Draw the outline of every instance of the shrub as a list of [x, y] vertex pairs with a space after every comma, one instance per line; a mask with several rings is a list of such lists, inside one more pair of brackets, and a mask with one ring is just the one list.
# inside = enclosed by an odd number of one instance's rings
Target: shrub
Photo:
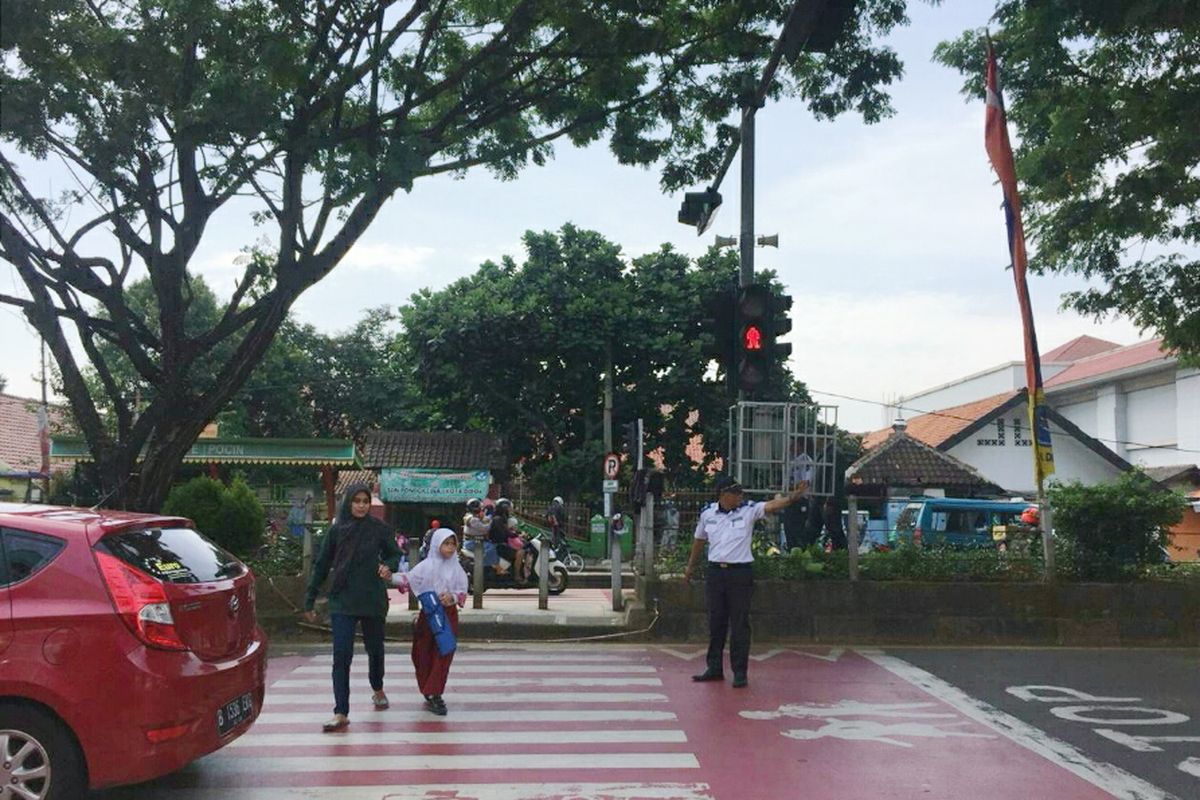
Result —
[[261, 504], [242, 479], [236, 477], [229, 488], [215, 480], [202, 475], [172, 489], [163, 507], [164, 514], [186, 517], [194, 521], [198, 530], [217, 544], [241, 558], [256, 552], [262, 544], [266, 520], [265, 512]]
[[1124, 473], [1113, 483], [1086, 486], [1077, 481], [1052, 485], [1048, 497], [1054, 512], [1053, 523], [1057, 536], [1078, 578], [1113, 578], [1162, 561], [1161, 548], [1168, 543], [1168, 528], [1182, 519], [1185, 502], [1182, 496], [1161, 487], [1141, 471]]

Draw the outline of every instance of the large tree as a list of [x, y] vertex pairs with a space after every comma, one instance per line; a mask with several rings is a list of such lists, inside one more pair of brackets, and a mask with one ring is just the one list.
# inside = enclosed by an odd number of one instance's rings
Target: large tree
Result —
[[[528, 232], [524, 238], [527, 257], [521, 264], [510, 258], [483, 264], [477, 272], [439, 291], [421, 291], [402, 309], [405, 349], [412, 354], [412, 368], [430, 407], [453, 427], [486, 429], [506, 436], [511, 454], [548, 494], [569, 493], [590, 485], [603, 451], [604, 372], [612, 367], [614, 390], [614, 427], [640, 417], [645, 419], [648, 449], [662, 448], [665, 465], [675, 482], [700, 481], [704, 472], [684, 452], [693, 435], [703, 435], [709, 461], [724, 447], [729, 400], [722, 380], [713, 379], [701, 349], [701, 318], [705, 313], [698, 298], [737, 279], [737, 260], [733, 252], [711, 252], [694, 263], [668, 246], [629, 261], [601, 234], [567, 225], [557, 232]], [[760, 395], [765, 401], [806, 397], [790, 372], [776, 371]]]
[[[301, 293], [331, 272], [397, 190], [411, 191], [419, 178], [484, 166], [509, 179], [529, 163], [542, 164], [559, 138], [582, 146], [607, 136], [618, 161], [663, 164], [666, 189], [708, 179], [736, 130], [728, 124], [745, 77], [759, 74], [790, 3], [777, 0], [696, 3], [686, 0], [191, 0], [10, 0], [0, 32], [0, 255], [23, 280], [25, 295], [0, 294], [0, 300], [21, 308], [56, 358], [66, 396], [115, 504], [151, 509], [159, 507], [175, 469], [199, 432], [247, 381]], [[818, 116], [853, 109], [874, 120], [889, 110], [882, 88], [901, 73], [894, 53], [873, 43], [876, 35], [904, 21], [905, 0], [860, 0], [859, 13], [828, 54], [800, 57], [771, 93], [800, 93]], [[217, 213], [238, 198], [267, 230], [273, 257], [251, 260], [221, 316], [203, 332], [186, 329], [191, 263]], [[154, 387], [153, 398], [139, 410], [98, 352], [103, 341], [120, 349], [143, 381]], [[60, 196], [42, 197], [29, 160], [63, 165], [79, 184]], [[138, 275], [149, 275], [157, 311], [154, 323], [131, 312], [125, 289]], [[196, 380], [197, 363], [225, 341], [233, 350], [210, 383]], [[115, 420], [106, 425], [95, 390], [102, 392]], [[98, 387], [84, 379], [84, 359], [97, 371]]]
[[[1008, 116], [1017, 129], [1017, 168], [1033, 246], [1032, 270], [1077, 273], [1100, 285], [1064, 296], [1064, 303], [1086, 314], [1124, 313], [1142, 328], [1155, 330], [1187, 359], [1200, 364], [1200, 4], [1192, 0], [1008, 0], [998, 3], [991, 34], [999, 59]], [[983, 95], [985, 31], [971, 31], [939, 47], [936, 58], [968, 75], [964, 93], [975, 99]]]

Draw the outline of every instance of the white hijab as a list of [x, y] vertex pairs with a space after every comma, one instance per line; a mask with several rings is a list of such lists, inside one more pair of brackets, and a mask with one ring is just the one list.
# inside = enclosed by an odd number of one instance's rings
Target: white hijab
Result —
[[453, 530], [446, 528], [439, 528], [434, 534], [430, 544], [428, 556], [414, 567], [407, 575], [411, 593], [418, 596], [430, 590], [437, 594], [448, 593], [456, 596], [467, 592], [468, 584], [467, 575], [461, 566], [456, 552], [454, 556], [447, 558], [441, 555], [440, 546], [450, 537], [457, 538]]

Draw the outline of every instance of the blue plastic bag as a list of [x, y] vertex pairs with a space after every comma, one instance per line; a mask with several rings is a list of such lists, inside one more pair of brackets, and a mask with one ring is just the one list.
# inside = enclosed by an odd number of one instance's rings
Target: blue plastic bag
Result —
[[417, 599], [431, 631], [440, 655], [445, 656], [455, 652], [456, 648], [456, 637], [450, 626], [445, 610], [437, 594], [431, 590], [419, 595]]

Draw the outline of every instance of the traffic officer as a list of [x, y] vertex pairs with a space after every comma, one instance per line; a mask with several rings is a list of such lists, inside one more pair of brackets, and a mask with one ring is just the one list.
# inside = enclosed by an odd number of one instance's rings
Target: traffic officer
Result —
[[743, 499], [743, 487], [732, 477], [721, 476], [716, 483], [718, 501], [705, 507], [700, 514], [685, 575], [689, 581], [706, 543], [708, 547], [708, 565], [706, 585], [706, 598], [710, 635], [706, 669], [691, 679], [698, 682], [724, 680], [723, 657], [726, 637], [729, 633], [730, 655], [734, 689], [748, 686], [747, 672], [751, 639], [750, 610], [753, 587], [751, 540], [755, 523], [769, 513], [775, 513], [800, 500], [808, 493], [808, 481], [799, 482], [791, 494], [765, 502], [748, 502]]

